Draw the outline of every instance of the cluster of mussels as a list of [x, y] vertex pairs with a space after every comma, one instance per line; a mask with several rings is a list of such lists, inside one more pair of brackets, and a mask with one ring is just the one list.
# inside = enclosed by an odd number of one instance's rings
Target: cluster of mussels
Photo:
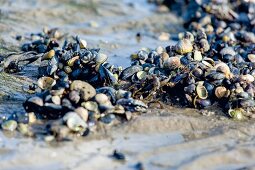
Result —
[[[112, 124], [124, 120], [130, 120], [133, 112], [145, 112], [148, 106], [141, 101], [133, 98], [131, 92], [117, 88], [118, 79], [122, 71], [122, 67], [115, 67], [107, 62], [107, 55], [99, 52], [99, 49], [88, 49], [86, 41], [75, 36], [74, 42], [65, 41], [62, 49], [59, 46], [51, 47], [49, 43], [46, 52], [41, 55], [41, 64], [38, 69], [39, 77], [36, 86], [30, 86], [31, 90], [37, 91], [36, 95], [27, 99], [23, 105], [28, 115], [29, 122], [33, 123], [35, 118], [41, 120], [55, 120], [47, 125], [47, 133], [61, 139], [70, 134], [85, 135], [90, 131], [96, 129], [98, 123]], [[2, 123], [2, 129], [14, 130], [17, 125], [16, 121], [12, 119]], [[26, 133], [30, 132], [24, 128], [30, 128], [22, 123], [21, 132]], [[35, 44], [34, 48], [38, 49]]]
[[255, 4], [247, 1], [215, 1], [211, 0], [203, 1], [192, 1], [186, 1], [187, 8], [196, 9], [187, 11], [189, 16], [184, 25], [188, 28], [189, 32], [179, 34], [180, 39], [176, 45], [166, 47], [165, 51], [161, 53], [157, 53], [157, 51], [140, 51], [136, 54], [131, 56], [134, 61], [132, 67], [139, 68], [139, 75], [156, 74], [152, 79], [144, 77], [144, 80], [135, 83], [133, 91], [134, 95], [138, 94], [144, 90], [146, 91], [147, 86], [154, 84], [154, 89], [159, 91], [155, 95], [173, 103], [192, 106], [198, 108], [204, 108], [216, 103], [220, 105], [230, 116], [236, 119], [242, 119], [246, 116], [251, 118], [255, 117], [255, 103], [254, 99], [255, 85], [254, 79], [255, 73]]

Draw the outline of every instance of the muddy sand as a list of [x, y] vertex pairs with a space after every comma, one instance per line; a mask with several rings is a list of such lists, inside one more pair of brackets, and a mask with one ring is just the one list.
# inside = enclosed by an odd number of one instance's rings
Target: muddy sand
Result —
[[[75, 139], [74, 141], [49, 144], [40, 139], [25, 138], [15, 133], [0, 132], [0, 170], [54, 169], [58, 170], [71, 169], [128, 169], [138, 169], [138, 163], [142, 164], [143, 168], [152, 170], [163, 169], [249, 169], [255, 169], [255, 133], [253, 121], [238, 122], [230, 120], [219, 111], [207, 112], [202, 116], [201, 111], [193, 109], [185, 109], [168, 106], [163, 110], [150, 110], [146, 113], [134, 118], [129, 122], [112, 127], [100, 129], [97, 134], [92, 134], [85, 138]], [[135, 1], [127, 0], [113, 0], [109, 1], [97, 0], [84, 1], [58, 0], [1, 0], [0, 13], [0, 53], [6, 53], [16, 50], [21, 43], [15, 40], [15, 35], [24, 35], [34, 32], [39, 32], [44, 26], [57, 27], [63, 32], [73, 35], [78, 35], [87, 40], [89, 47], [98, 47], [109, 56], [110, 62], [116, 65], [125, 66], [129, 65], [129, 55], [143, 47], [154, 48], [158, 46], [165, 46], [175, 42], [167, 41], [159, 41], [158, 37], [161, 32], [169, 32], [173, 34], [183, 30], [181, 26], [182, 20], [173, 14], [169, 13], [157, 13], [155, 6], [147, 4], [144, 0]], [[0, 109], [0, 114], [9, 114], [15, 111], [23, 113], [22, 103], [28, 95], [22, 91], [22, 86], [30, 84], [36, 79], [36, 63], [27, 67], [19, 74], [11, 75], [0, 72], [0, 94], [1, 98]], [[126, 155], [126, 161], [116, 161], [109, 156], [116, 149]], [[138, 31], [142, 34], [141, 43], [137, 42], [135, 36]]]

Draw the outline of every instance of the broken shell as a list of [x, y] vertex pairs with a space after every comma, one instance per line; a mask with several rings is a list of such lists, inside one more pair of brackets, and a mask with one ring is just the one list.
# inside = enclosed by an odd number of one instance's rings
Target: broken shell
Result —
[[10, 131], [14, 131], [17, 127], [18, 125], [16, 121], [14, 120], [8, 120], [4, 122], [1, 124], [2, 129], [5, 130]]
[[244, 116], [243, 117], [244, 110], [240, 108], [235, 108], [237, 109], [229, 109], [228, 113], [230, 117], [234, 119], [235, 120], [243, 120]]
[[30, 124], [31, 124], [35, 123], [37, 119], [35, 113], [33, 112], [29, 112], [28, 115], [28, 120]]
[[92, 98], [96, 95], [96, 91], [95, 88], [88, 83], [80, 80], [76, 80], [74, 81], [73, 81], [70, 87], [70, 90], [75, 90], [80, 91], [81, 94], [81, 98], [86, 101]]
[[19, 123], [17, 128], [19, 132], [23, 135], [28, 136], [32, 136], [33, 134], [31, 130], [29, 129], [29, 125], [28, 124], [20, 123]]
[[42, 77], [38, 79], [37, 83], [40, 88], [44, 90], [47, 89], [51, 89], [56, 83], [56, 82], [53, 78], [49, 77]]
[[230, 95], [230, 91], [223, 86], [220, 86], [216, 88], [215, 91], [215, 96], [218, 98], [228, 97]]
[[180, 54], [185, 54], [191, 52], [192, 52], [193, 48], [191, 41], [187, 39], [181, 39], [183, 40], [179, 40], [175, 47], [176, 52]]

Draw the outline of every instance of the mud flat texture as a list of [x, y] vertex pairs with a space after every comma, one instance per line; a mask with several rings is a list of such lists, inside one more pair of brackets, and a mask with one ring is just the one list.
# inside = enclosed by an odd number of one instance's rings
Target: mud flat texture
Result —
[[[85, 138], [79, 139], [69, 142], [55, 143], [49, 144], [39, 139], [25, 138], [14, 133], [0, 132], [0, 169], [7, 170], [18, 169], [22, 170], [31, 169], [94, 169], [147, 169], [151, 170], [166, 169], [255, 169], [255, 140], [254, 121], [239, 122], [227, 119], [220, 111], [200, 111], [193, 109], [183, 109], [168, 106], [165, 110], [151, 110], [146, 113], [136, 117], [129, 122], [115, 127], [101, 129], [98, 133]], [[24, 35], [34, 32], [39, 32], [43, 26], [58, 27], [63, 32], [73, 35], [79, 34], [81, 38], [86, 39], [90, 47], [100, 47], [104, 53], [110, 56], [109, 61], [116, 65], [129, 66], [129, 55], [143, 47], [155, 48], [160, 45], [164, 46], [174, 43], [169, 41], [159, 41], [158, 36], [163, 32], [176, 33], [183, 30], [181, 26], [181, 19], [170, 13], [157, 13], [155, 6], [149, 5], [144, 1], [113, 0], [109, 1], [97, 0], [92, 1], [46, 0], [31, 0], [27, 1], [19, 0], [1, 0], [0, 15], [0, 52], [3, 54], [18, 50], [17, 47], [22, 43], [15, 40], [17, 34]], [[37, 73], [35, 64], [27, 67], [20, 73], [13, 75], [0, 72], [0, 114], [8, 114], [14, 111], [23, 113], [22, 103], [28, 95], [22, 91], [22, 86], [31, 84], [35, 79]], [[110, 156], [115, 149], [125, 155], [125, 161], [115, 160]], [[142, 36], [141, 43], [137, 42], [135, 36], [139, 31]]]

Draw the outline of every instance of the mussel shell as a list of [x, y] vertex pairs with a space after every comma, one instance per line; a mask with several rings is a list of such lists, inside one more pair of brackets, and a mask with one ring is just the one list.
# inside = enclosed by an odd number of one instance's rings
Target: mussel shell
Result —
[[24, 109], [28, 112], [40, 112], [42, 110], [42, 106], [44, 105], [43, 99], [39, 97], [35, 96], [33, 97], [32, 97], [26, 100], [23, 104]]
[[120, 77], [122, 80], [129, 80], [127, 79], [131, 78], [132, 75], [138, 72], [143, 70], [143, 67], [138, 65], [134, 65], [129, 67], [128, 67], [121, 72]]
[[58, 58], [56, 56], [54, 57], [50, 60], [48, 65], [47, 68], [47, 73], [48, 75], [52, 75], [53, 73], [57, 71], [59, 62]]
[[213, 93], [214, 89], [214, 85], [209, 82], [204, 82], [204, 87], [205, 87], [207, 91], [209, 96], [211, 96]]
[[232, 56], [236, 55], [236, 53], [234, 49], [232, 48], [234, 47], [227, 47], [223, 48], [220, 52], [220, 55], [223, 56], [227, 54], [231, 55]]
[[49, 51], [42, 56], [42, 60], [47, 60], [52, 59], [55, 55], [55, 49], [54, 51], [53, 49]]
[[211, 106], [212, 104], [211, 100], [207, 99], [196, 99], [196, 104], [199, 106], [197, 107], [204, 108]]
[[147, 51], [143, 50], [140, 50], [137, 54], [139, 60], [143, 60], [144, 61], [148, 58], [148, 54]]
[[225, 78], [225, 74], [217, 72], [212, 72], [205, 77], [208, 78], [210, 80], [221, 80]]
[[104, 123], [106, 124], [110, 124], [115, 118], [115, 115], [113, 114], [107, 114], [107, 115], [100, 117], [100, 119], [99, 120]]
[[193, 94], [195, 92], [196, 88], [195, 84], [190, 84], [190, 85], [185, 87], [184, 90], [187, 94]]
[[250, 107], [254, 107], [255, 105], [255, 101], [251, 99], [244, 99], [240, 101], [240, 105], [244, 108]]
[[114, 88], [110, 87], [103, 87], [96, 89], [97, 94], [98, 93], [101, 93], [106, 94], [113, 104], [116, 102], [116, 90]]
[[204, 73], [203, 70], [202, 70], [199, 68], [194, 68], [196, 69], [192, 70], [192, 73], [195, 77], [200, 78], [202, 76], [203, 76]]
[[249, 93], [243, 91], [241, 92], [236, 94], [236, 97], [240, 99], [248, 99], [250, 97], [249, 94]]

